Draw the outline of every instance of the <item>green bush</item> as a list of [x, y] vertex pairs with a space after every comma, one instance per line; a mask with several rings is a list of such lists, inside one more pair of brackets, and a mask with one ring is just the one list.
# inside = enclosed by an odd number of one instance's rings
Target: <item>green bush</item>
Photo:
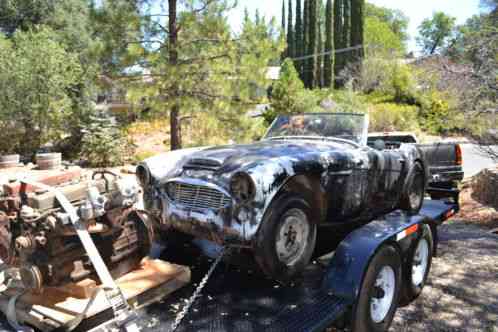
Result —
[[102, 114], [91, 117], [91, 122], [82, 129], [83, 135], [81, 157], [92, 167], [109, 167], [123, 164], [131, 154], [132, 144], [126, 138], [116, 124], [114, 119], [105, 114]]
[[369, 112], [370, 118], [370, 131], [409, 131], [416, 132], [420, 131], [418, 123], [418, 107], [407, 105], [401, 105], [393, 103], [380, 103], [372, 106]]

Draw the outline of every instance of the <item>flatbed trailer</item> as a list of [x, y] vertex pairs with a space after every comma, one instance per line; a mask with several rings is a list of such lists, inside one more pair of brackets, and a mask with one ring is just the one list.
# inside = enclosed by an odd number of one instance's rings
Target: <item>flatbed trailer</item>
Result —
[[[430, 257], [436, 254], [438, 226], [459, 211], [458, 190], [447, 190], [442, 194], [440, 189], [434, 189], [439, 191], [440, 196], [453, 197], [449, 199], [426, 199], [418, 215], [409, 215], [398, 210], [375, 219], [339, 237], [333, 251], [316, 258], [307, 268], [301, 279], [294, 284], [284, 286], [264, 277], [261, 273], [227, 264], [217, 267], [199, 296], [175, 331], [322, 331], [329, 327], [343, 328], [351, 325], [358, 308], [361, 294], [365, 292], [364, 288], [367, 271], [375, 260], [375, 256], [385, 247], [395, 248], [399, 253], [401, 258], [402, 288], [411, 279], [410, 256], [419, 241], [429, 229], [433, 243]], [[205, 275], [211, 263], [193, 246], [183, 245], [179, 248], [168, 247], [162, 259], [178, 264], [190, 266], [192, 273], [192, 284], [172, 294], [162, 302], [146, 308], [139, 313], [142, 331], [170, 331], [175, 319], [198, 284]], [[400, 300], [406, 304], [417, 296], [413, 295]], [[365, 331], [361, 328], [351, 328], [357, 331]], [[386, 328], [391, 324], [391, 318]], [[95, 330], [105, 329], [101, 327]]]

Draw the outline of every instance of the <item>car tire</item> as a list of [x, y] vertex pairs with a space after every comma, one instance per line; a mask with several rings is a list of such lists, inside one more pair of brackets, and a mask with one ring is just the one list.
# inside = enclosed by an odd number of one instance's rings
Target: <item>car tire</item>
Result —
[[285, 284], [289, 283], [302, 273], [305, 268], [309, 263], [316, 245], [316, 237], [317, 229], [310, 204], [302, 197], [298, 195], [285, 194], [277, 198], [271, 205], [264, 217], [256, 238], [255, 245], [255, 258], [258, 264], [265, 274], [273, 279]]
[[425, 173], [422, 165], [420, 162], [416, 162], [410, 172], [409, 172], [407, 184], [404, 191], [401, 196], [400, 203], [400, 208], [405, 211], [411, 214], [417, 214], [420, 210], [422, 206], [424, 200], [426, 183], [425, 178]]
[[417, 239], [409, 251], [404, 265], [403, 282], [400, 304], [404, 306], [416, 299], [422, 291], [426, 283], [430, 270], [432, 261], [433, 247], [434, 246], [432, 232], [428, 225], [423, 225], [422, 235]]
[[351, 328], [352, 332], [374, 332], [387, 331], [392, 322], [395, 313], [398, 306], [402, 278], [401, 259], [397, 250], [393, 247], [389, 245], [383, 245], [377, 252], [371, 261], [364, 276], [356, 303], [353, 307], [352, 315]]

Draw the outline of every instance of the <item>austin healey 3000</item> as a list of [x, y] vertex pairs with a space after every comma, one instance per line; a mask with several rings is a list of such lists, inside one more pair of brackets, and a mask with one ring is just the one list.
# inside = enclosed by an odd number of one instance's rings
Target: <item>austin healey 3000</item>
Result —
[[300, 273], [309, 262], [317, 245], [317, 233], [326, 225], [360, 225], [376, 216], [399, 208], [410, 213], [417, 213], [423, 202], [428, 173], [424, 155], [416, 145], [405, 144], [396, 149], [385, 149], [382, 145], [371, 147], [367, 146], [368, 116], [363, 114], [341, 113], [310, 114], [278, 116], [262, 139], [251, 144], [186, 149], [174, 151], [145, 160], [137, 168], [137, 178], [144, 188], [145, 207], [171, 229], [222, 245], [231, 245], [249, 249], [261, 269], [269, 276], [285, 283]]

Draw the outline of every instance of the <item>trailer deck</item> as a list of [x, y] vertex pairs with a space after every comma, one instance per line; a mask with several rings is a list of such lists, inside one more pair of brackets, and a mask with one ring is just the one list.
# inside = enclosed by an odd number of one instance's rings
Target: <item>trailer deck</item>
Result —
[[[333, 259], [333, 253], [316, 259], [310, 264], [299, 282], [294, 285], [283, 286], [266, 278], [257, 272], [226, 265], [217, 268], [200, 296], [176, 331], [320, 331], [329, 326], [340, 324], [355, 301], [355, 297], [347, 295], [346, 287], [337, 286], [337, 279], [348, 279], [343, 275], [331, 277], [329, 264]], [[178, 312], [204, 275], [210, 264], [198, 251], [195, 246], [186, 246], [178, 250], [166, 250], [165, 260], [189, 266], [192, 271], [192, 284], [178, 291], [164, 301], [144, 309], [140, 314], [144, 331], [168, 331]], [[422, 209], [418, 215], [409, 216], [397, 210], [382, 218], [371, 222], [349, 234], [341, 243], [351, 240], [361, 241], [367, 237], [369, 241], [373, 237], [371, 232], [377, 229], [384, 232], [384, 237], [400, 238], [399, 234], [413, 225], [431, 221], [436, 225], [441, 223], [458, 211], [458, 204], [437, 200], [426, 200]], [[156, 322], [150, 325], [151, 318]]]

